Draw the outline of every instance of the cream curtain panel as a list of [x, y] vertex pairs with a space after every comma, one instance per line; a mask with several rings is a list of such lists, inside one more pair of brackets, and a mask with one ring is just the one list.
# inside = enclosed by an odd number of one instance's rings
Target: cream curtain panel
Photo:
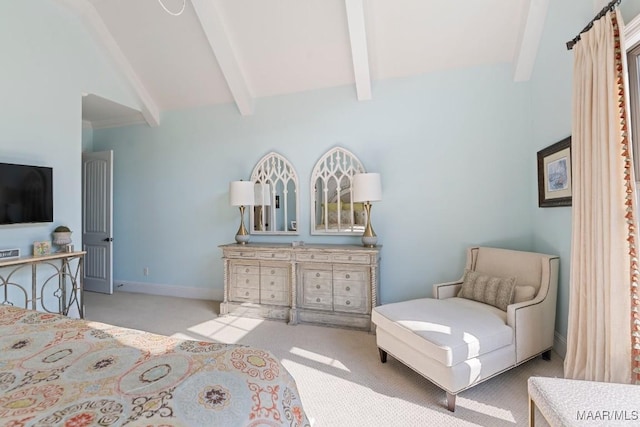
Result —
[[566, 378], [625, 383], [637, 381], [638, 376], [632, 372], [637, 366], [638, 351], [632, 348], [638, 344], [637, 315], [637, 280], [635, 190], [630, 144], [627, 132], [626, 92], [621, 20], [617, 8], [597, 21], [589, 31], [583, 34], [574, 49], [573, 125], [572, 134], [572, 173], [573, 193], [569, 320], [565, 374]]

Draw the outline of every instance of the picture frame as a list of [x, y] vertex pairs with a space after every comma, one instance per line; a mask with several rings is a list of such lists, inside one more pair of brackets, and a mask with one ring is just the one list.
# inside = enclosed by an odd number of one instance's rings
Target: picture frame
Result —
[[541, 150], [537, 154], [538, 184], [538, 197], [539, 207], [553, 207], [572, 206], [571, 140], [570, 136]]
[[33, 256], [43, 256], [50, 255], [51, 251], [51, 241], [35, 241], [33, 244]]

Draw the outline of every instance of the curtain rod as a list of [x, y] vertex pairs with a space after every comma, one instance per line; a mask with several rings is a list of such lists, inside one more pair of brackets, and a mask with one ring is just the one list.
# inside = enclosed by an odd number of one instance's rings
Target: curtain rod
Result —
[[591, 29], [595, 21], [596, 21], [605, 16], [607, 12], [614, 10], [615, 7], [620, 4], [622, 0], [613, 0], [601, 10], [587, 25], [576, 37], [566, 43], [567, 50], [572, 50], [575, 44], [581, 39], [581, 35]]

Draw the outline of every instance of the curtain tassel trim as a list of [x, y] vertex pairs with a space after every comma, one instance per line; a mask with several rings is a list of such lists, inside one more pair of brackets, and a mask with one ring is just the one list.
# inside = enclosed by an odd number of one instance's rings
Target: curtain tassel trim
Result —
[[617, 19], [617, 15], [614, 10], [611, 14], [615, 48], [615, 61], [616, 81], [618, 89], [618, 101], [621, 136], [621, 156], [624, 162], [623, 179], [625, 191], [625, 217], [627, 225], [627, 240], [629, 245], [630, 267], [630, 281], [631, 305], [630, 315], [632, 360], [631, 361], [632, 381], [640, 385], [640, 300], [638, 263], [636, 249], [636, 221], [634, 207], [634, 191], [632, 183], [632, 160], [629, 145], [627, 126], [626, 97], [625, 96], [626, 90], [624, 82], [624, 69], [622, 59], [622, 51], [620, 29]]

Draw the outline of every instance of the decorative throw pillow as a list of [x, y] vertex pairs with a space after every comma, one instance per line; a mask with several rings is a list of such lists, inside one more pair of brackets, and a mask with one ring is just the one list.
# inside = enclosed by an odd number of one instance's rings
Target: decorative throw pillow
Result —
[[366, 211], [363, 209], [359, 210], [354, 211], [355, 220], [355, 224], [362, 225], [366, 225]]
[[521, 285], [523, 286], [516, 285], [514, 292], [514, 298], [513, 302], [516, 303], [532, 300], [535, 296], [536, 290], [533, 286], [527, 285]]
[[462, 286], [457, 296], [460, 297], [473, 300], [494, 306], [506, 312], [508, 305], [512, 303], [515, 289], [516, 277], [505, 278], [499, 277], [494, 277], [478, 272], [470, 270], [466, 270], [464, 276]]
[[[351, 216], [351, 212], [348, 210], [340, 210], [340, 219], [341, 225], [351, 225], [352, 223]], [[334, 225], [338, 223], [338, 211], [333, 210], [328, 212], [329, 224]]]

